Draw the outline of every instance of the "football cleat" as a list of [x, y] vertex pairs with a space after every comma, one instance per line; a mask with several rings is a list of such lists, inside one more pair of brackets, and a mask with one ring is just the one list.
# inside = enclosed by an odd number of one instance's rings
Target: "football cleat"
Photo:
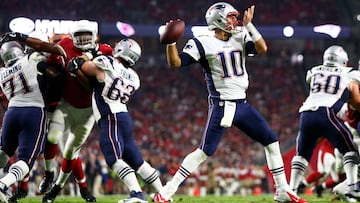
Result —
[[49, 203], [55, 202], [54, 201], [55, 199], [62, 189], [61, 187], [55, 184], [48, 193], [45, 194], [42, 200], [42, 202]]
[[307, 186], [302, 182], [301, 181], [297, 189], [297, 194], [303, 194], [304, 193]]
[[96, 202], [96, 198], [91, 194], [87, 188], [87, 187], [80, 189], [81, 197], [87, 202]]
[[21, 188], [17, 188], [17, 190], [15, 194], [10, 197], [8, 201], [12, 203], [16, 203], [20, 201], [19, 200], [26, 197], [28, 193], [28, 190], [23, 189]]
[[278, 188], [275, 193], [274, 199], [276, 202], [283, 203], [308, 203], [307, 201], [303, 199], [298, 196], [293, 192], [291, 190], [287, 190], [283, 188]]
[[52, 171], [45, 171], [45, 174], [42, 180], [39, 185], [39, 190], [41, 194], [44, 194], [49, 192], [52, 186], [54, 178], [54, 172]]
[[317, 197], [321, 198], [322, 197], [322, 193], [324, 189], [322, 186], [323, 185], [318, 185], [313, 188], [312, 189], [315, 193], [316, 191]]
[[355, 198], [352, 198], [345, 195], [348, 189], [347, 183], [348, 182], [344, 181], [340, 183], [333, 188], [332, 192], [336, 195], [335, 200], [340, 200], [346, 202], [357, 202]]
[[148, 202], [146, 197], [144, 193], [142, 192], [131, 191], [130, 194], [130, 198], [125, 199], [117, 201], [119, 202], [117, 203], [146, 203]]
[[7, 193], [2, 190], [0, 190], [0, 203], [8, 203], [8, 199], [6, 195], [6, 194]]
[[152, 199], [153, 202], [157, 202], [166, 203], [172, 202], [170, 200], [166, 200], [160, 193], [159, 193], [155, 194], [155, 195]]
[[348, 198], [353, 198], [359, 200], [360, 200], [360, 192], [359, 181], [357, 184], [353, 184], [348, 186], [348, 190], [345, 194], [345, 196], [350, 197]]

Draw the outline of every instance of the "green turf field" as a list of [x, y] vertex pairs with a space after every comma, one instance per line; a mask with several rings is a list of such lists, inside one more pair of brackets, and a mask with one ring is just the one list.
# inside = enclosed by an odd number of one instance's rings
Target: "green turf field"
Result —
[[[274, 202], [272, 193], [271, 195], [251, 196], [230, 196], [232, 197], [224, 196], [214, 196], [196, 197], [192, 197], [184, 195], [175, 195], [173, 199], [174, 199], [174, 203], [179, 203], [177, 202], [186, 203], [217, 203], [221, 202], [230, 203], [263, 203]], [[323, 198], [318, 198], [314, 195], [300, 196], [304, 198], [310, 203], [319, 203], [334, 202], [334, 203], [343, 201], [331, 201], [335, 196], [330, 194], [326, 194]], [[109, 196], [97, 197], [97, 203], [117, 203], [121, 199], [128, 197], [121, 195], [123, 196], [117, 195], [119, 196]], [[85, 201], [79, 197], [69, 197], [61, 196], [56, 199], [54, 203], [81, 203]], [[18, 202], [22, 203], [32, 203], [41, 202], [41, 197], [39, 196], [37, 197], [28, 197]], [[149, 203], [151, 200], [149, 196]]]

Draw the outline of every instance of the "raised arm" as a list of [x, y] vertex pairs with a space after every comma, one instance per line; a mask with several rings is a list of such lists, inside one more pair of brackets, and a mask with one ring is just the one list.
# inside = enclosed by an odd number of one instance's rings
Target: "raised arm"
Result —
[[245, 28], [249, 33], [253, 40], [255, 44], [255, 48], [259, 55], [264, 54], [267, 52], [267, 46], [265, 40], [256, 28], [252, 23], [253, 15], [254, 15], [255, 5], [252, 5], [251, 7], [244, 11], [243, 22], [243, 24]]
[[33, 48], [37, 51], [42, 52], [46, 52], [59, 55], [66, 57], [66, 55], [63, 49], [59, 46], [53, 43], [48, 43], [36, 38], [30, 37], [28, 35], [16, 32], [9, 32], [0, 37], [0, 42], [1, 44], [6, 42], [9, 41], [17, 41], [25, 43], [28, 46]]
[[168, 44], [166, 47], [166, 53], [168, 65], [173, 68], [179, 68], [181, 65], [181, 60], [179, 56], [178, 50], [176, 44], [177, 43], [172, 43], [174, 44]]

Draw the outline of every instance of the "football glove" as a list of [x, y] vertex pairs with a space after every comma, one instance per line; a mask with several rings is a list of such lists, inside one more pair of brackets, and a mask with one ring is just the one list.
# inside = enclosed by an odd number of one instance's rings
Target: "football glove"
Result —
[[0, 41], [0, 44], [10, 41], [16, 41], [25, 42], [28, 37], [28, 35], [17, 32], [9, 32], [5, 33], [2, 37], [1, 35]]
[[102, 53], [99, 49], [98, 51], [98, 47], [96, 48], [87, 50], [85, 53], [86, 57], [87, 55], [90, 61], [91, 60], [96, 57], [102, 55]]
[[72, 59], [71, 59], [68, 64], [68, 70], [70, 74], [70, 75], [75, 76], [76, 71], [81, 68], [81, 66], [85, 63], [85, 59], [84, 59], [80, 57], [76, 57]]

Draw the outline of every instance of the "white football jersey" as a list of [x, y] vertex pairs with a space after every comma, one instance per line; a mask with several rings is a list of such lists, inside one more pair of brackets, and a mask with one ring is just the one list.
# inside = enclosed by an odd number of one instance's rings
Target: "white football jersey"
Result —
[[8, 107], [14, 106], [19, 107], [31, 106], [40, 107], [44, 107], [44, 101], [39, 85], [37, 77], [39, 73], [37, 69], [37, 64], [42, 61], [46, 61], [47, 60], [45, 56], [38, 52], [34, 52], [29, 55], [25, 55], [22, 59], [19, 59], [16, 63], [11, 66], [0, 70], [0, 74], [1, 88], [5, 95], [9, 101]]
[[[214, 36], [206, 35], [199, 36], [193, 39], [190, 39], [184, 47], [183, 52], [188, 54], [201, 64], [203, 66], [205, 73], [205, 77], [210, 95], [222, 99], [227, 100], [242, 99], [246, 98], [246, 91], [249, 85], [248, 74], [245, 65], [245, 61], [248, 53], [245, 53], [245, 45], [247, 41], [252, 41], [245, 29], [243, 31], [232, 37], [227, 41], [223, 41], [216, 38]], [[203, 56], [207, 60], [201, 60]]]
[[121, 112], [128, 112], [126, 104], [130, 98], [130, 97], [140, 86], [140, 82], [138, 74], [132, 69], [124, 66], [114, 58], [109, 56], [99, 56], [92, 61], [100, 68], [105, 71], [105, 77], [104, 81], [98, 81], [98, 83], [94, 89], [92, 106], [96, 120], [99, 120], [101, 116]]
[[314, 67], [307, 72], [306, 81], [310, 83], [310, 87], [309, 94], [302, 106], [300, 107], [299, 112], [311, 110], [315, 110], [319, 107], [332, 107], [335, 103], [339, 102], [345, 103], [348, 99], [349, 96], [346, 94], [348, 90], [348, 85], [351, 81], [355, 81], [355, 78], [353, 76], [354, 69], [347, 67], [330, 67], [322, 65]]

